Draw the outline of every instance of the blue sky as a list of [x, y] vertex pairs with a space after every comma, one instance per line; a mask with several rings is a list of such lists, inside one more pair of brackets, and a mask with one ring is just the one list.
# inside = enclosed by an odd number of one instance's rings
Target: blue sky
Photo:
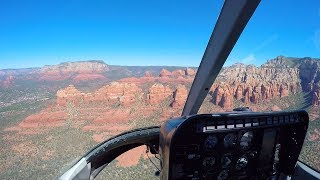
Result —
[[[107, 64], [122, 65], [165, 65], [198, 66], [223, 3], [223, 0], [204, 0], [200, 1], [188, 0], [164, 0], [160, 1], [140, 0], [133, 1], [129, 0], [37, 0], [11, 0], [9, 1], [0, 1], [0, 69], [7, 68], [37, 67], [49, 64], [56, 64], [60, 62], [95, 59], [104, 60]], [[268, 59], [281, 55], [296, 57], [320, 57], [320, 0], [303, 1], [291, 0], [262, 0], [259, 6], [229, 57], [226, 65], [238, 62], [260, 65]]]

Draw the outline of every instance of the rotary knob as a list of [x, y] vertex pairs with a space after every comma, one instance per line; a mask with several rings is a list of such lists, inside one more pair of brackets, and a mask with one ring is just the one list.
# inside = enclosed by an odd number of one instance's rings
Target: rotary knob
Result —
[[209, 150], [213, 150], [215, 146], [216, 146], [218, 142], [218, 138], [214, 135], [210, 135], [210, 137], [209, 135], [205, 141], [204, 145], [205, 149]]
[[248, 162], [248, 158], [245, 156], [241, 156], [238, 160], [236, 164], [236, 169], [239, 170], [243, 169], [247, 166]]

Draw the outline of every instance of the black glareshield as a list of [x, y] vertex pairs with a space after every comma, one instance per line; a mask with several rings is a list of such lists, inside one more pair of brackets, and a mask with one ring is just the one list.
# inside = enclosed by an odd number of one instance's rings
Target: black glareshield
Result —
[[160, 151], [162, 168], [161, 175], [161, 179], [266, 179], [270, 177], [276, 177], [281, 173], [287, 175], [293, 174], [306, 134], [309, 120], [307, 112], [302, 111], [257, 113], [251, 112], [233, 112], [217, 114], [210, 114], [196, 115], [169, 120], [160, 127]]

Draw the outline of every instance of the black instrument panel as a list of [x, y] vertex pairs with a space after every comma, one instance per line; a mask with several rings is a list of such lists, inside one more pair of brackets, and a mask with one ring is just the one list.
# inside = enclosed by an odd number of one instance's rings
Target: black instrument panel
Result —
[[266, 179], [272, 176], [276, 176], [281, 172], [287, 174], [292, 174], [305, 137], [308, 123], [308, 114], [304, 111], [294, 111], [296, 112], [260, 113], [245, 112], [237, 113], [209, 114], [198, 115], [170, 120], [161, 126], [160, 133], [160, 151], [162, 167], [161, 175], [162, 179], [247, 179]]

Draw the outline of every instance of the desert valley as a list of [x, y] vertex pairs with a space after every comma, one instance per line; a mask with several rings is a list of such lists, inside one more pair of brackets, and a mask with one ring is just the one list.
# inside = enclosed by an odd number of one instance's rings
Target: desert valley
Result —
[[[164, 121], [170, 118], [180, 116], [190, 88], [197, 71], [196, 67], [136, 66], [121, 66], [109, 65], [101, 61], [81, 61], [77, 62], [69, 62], [37, 68], [0, 70], [0, 143], [2, 147], [0, 151], [0, 176], [5, 177], [13, 177], [31, 179], [46, 177], [55, 178], [60, 175], [82, 155], [97, 144], [119, 133], [135, 128], [151, 126], [158, 126]], [[200, 109], [200, 113], [209, 113], [229, 111], [237, 107], [249, 107], [254, 111], [274, 111], [298, 109], [304, 109], [309, 111], [310, 121], [308, 133], [300, 159], [320, 171], [320, 59], [312, 58], [294, 58], [279, 56], [268, 61], [259, 67], [237, 63], [222, 69], [217, 79], [210, 89], [206, 98]], [[115, 162], [102, 173], [102, 177], [108, 178], [114, 176], [124, 179], [129, 179], [136, 175], [128, 174], [132, 171], [137, 171], [147, 177], [152, 177], [155, 170], [154, 166], [147, 160], [144, 147], [139, 147], [118, 158]]]

